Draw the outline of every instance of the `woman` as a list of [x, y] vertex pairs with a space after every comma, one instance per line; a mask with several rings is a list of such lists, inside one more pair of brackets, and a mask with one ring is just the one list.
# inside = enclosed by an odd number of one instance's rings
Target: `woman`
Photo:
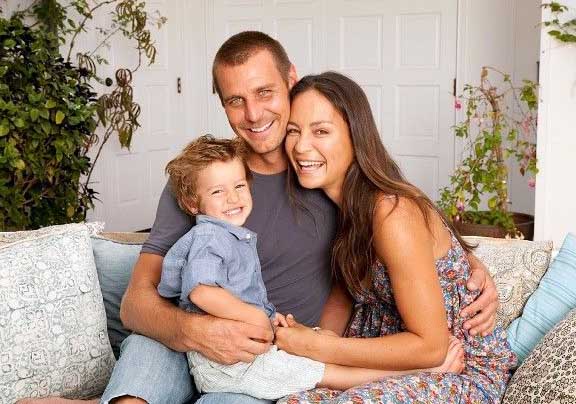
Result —
[[486, 337], [470, 335], [463, 327], [463, 319], [458, 315], [460, 308], [472, 302], [476, 295], [465, 288], [470, 268], [466, 256], [469, 247], [422, 192], [406, 181], [382, 144], [365, 94], [357, 84], [341, 74], [329, 72], [305, 77], [291, 89], [292, 105], [285, 146], [291, 163], [301, 185], [307, 188], [321, 188], [340, 208], [339, 230], [333, 247], [333, 262], [336, 278], [356, 303], [345, 337], [304, 327], [298, 324], [277, 330], [277, 345], [288, 352], [324, 362], [360, 368], [395, 370], [420, 369], [438, 365], [445, 357], [450, 334], [456, 336], [464, 345], [465, 367], [462, 373], [427, 373], [390, 377], [342, 392], [325, 389], [318, 389], [285, 398], [286, 403], [327, 401], [336, 402], [499, 402], [515, 361], [501, 329]]

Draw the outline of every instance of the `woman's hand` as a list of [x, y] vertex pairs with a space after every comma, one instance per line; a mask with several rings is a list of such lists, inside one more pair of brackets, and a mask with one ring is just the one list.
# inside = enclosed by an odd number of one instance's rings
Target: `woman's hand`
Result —
[[291, 314], [286, 315], [287, 327], [277, 328], [276, 335], [275, 344], [281, 349], [291, 354], [308, 357], [314, 353], [320, 336], [318, 332], [297, 322]]

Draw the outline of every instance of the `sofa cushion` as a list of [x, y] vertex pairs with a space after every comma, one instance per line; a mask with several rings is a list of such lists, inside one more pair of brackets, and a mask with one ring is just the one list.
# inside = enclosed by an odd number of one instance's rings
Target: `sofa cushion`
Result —
[[506, 391], [503, 404], [546, 403], [576, 403], [576, 310], [571, 310], [567, 316], [548, 333], [528, 356], [521, 366], [515, 372]]
[[133, 267], [139, 255], [141, 248], [141, 244], [146, 238], [148, 234], [136, 233], [103, 233], [92, 237], [93, 251], [107, 317], [108, 327], [108, 334], [114, 354], [118, 359], [121, 342], [131, 333], [123, 327], [120, 318], [120, 303], [129, 281]]
[[11, 403], [22, 397], [42, 397], [52, 395], [73, 398], [87, 398], [101, 393], [106, 385], [115, 362], [107, 334], [105, 313], [91, 246], [88, 226], [80, 224], [47, 227], [39, 231], [0, 234], [0, 349], [0, 401]]
[[523, 307], [529, 297], [537, 287], [540, 280], [548, 268], [552, 249], [552, 241], [535, 241], [500, 239], [477, 237], [463, 237], [466, 241], [478, 246], [473, 252], [487, 267], [494, 280], [499, 295], [500, 305], [497, 312], [497, 321], [504, 329], [515, 319], [520, 316]]
[[543, 336], [571, 310], [576, 307], [576, 235], [568, 233], [559, 252], [542, 279], [538, 287], [528, 300], [520, 318], [514, 320], [508, 329], [508, 340], [513, 350], [517, 353], [519, 362], [523, 361], [530, 352]]

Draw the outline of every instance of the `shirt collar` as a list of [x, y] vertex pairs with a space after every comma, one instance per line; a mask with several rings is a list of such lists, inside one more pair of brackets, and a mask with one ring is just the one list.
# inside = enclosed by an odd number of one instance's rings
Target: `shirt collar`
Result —
[[211, 216], [205, 215], [196, 215], [196, 224], [205, 223], [211, 223], [216, 225], [226, 230], [240, 240], [249, 240], [256, 237], [256, 233], [253, 232], [243, 227], [237, 226], [228, 222]]

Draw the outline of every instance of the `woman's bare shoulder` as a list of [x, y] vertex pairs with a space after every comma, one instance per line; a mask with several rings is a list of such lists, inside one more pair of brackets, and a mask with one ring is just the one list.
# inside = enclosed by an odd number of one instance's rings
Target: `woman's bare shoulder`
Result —
[[408, 220], [411, 222], [417, 222], [422, 221], [423, 225], [425, 223], [422, 211], [416, 202], [409, 198], [401, 196], [381, 194], [378, 197], [376, 201], [374, 213], [374, 221], [379, 225], [391, 225], [401, 223]]

